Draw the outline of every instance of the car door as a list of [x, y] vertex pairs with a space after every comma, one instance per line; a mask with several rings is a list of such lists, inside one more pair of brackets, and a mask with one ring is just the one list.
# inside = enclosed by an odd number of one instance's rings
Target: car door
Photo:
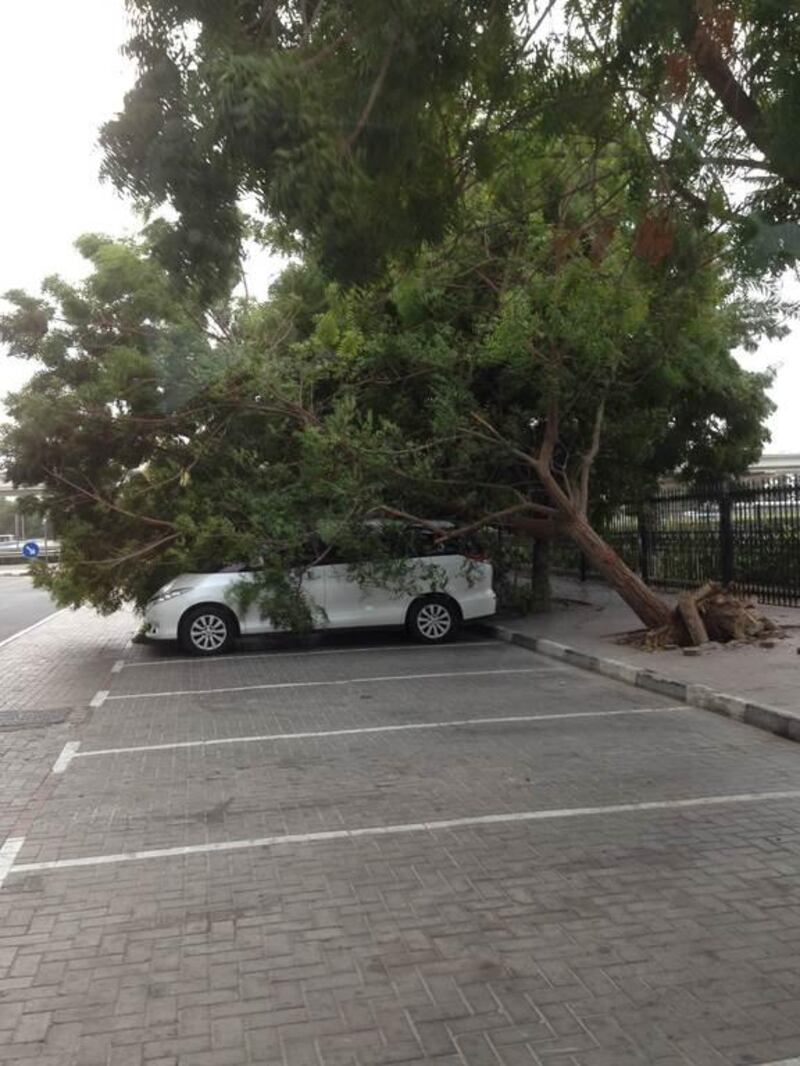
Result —
[[[313, 565], [304, 571], [301, 578], [301, 590], [309, 603], [313, 613], [315, 629], [327, 627], [325, 567]], [[240, 627], [243, 634], [259, 634], [280, 631], [269, 619], [262, 616], [257, 600], [243, 612], [237, 609], [240, 621]], [[238, 577], [251, 581], [254, 580], [254, 574], [243, 574]]]
[[359, 581], [350, 564], [345, 563], [325, 564], [326, 609], [329, 625], [333, 628], [360, 627], [400, 624], [404, 621], [408, 596], [394, 594], [379, 583], [367, 580]]

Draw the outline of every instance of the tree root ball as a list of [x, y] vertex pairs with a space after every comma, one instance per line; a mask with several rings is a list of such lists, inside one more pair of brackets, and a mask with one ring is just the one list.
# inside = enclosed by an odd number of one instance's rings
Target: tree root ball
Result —
[[668, 625], [631, 635], [625, 642], [633, 643], [650, 650], [663, 650], [669, 647], [697, 647], [709, 642], [720, 644], [759, 644], [771, 648], [775, 639], [781, 639], [786, 635], [777, 624], [760, 612], [754, 602], [737, 594], [734, 587], [724, 587], [717, 583], [709, 583], [694, 592], [683, 593]]

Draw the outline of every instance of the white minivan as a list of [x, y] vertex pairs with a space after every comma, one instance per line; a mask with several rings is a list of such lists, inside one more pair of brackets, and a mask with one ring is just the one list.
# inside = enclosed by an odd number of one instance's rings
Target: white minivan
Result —
[[[482, 554], [456, 540], [437, 544], [434, 531], [416, 530], [417, 553], [405, 559], [402, 588], [370, 582], [349, 563], [324, 561], [302, 572], [301, 588], [312, 609], [315, 630], [403, 626], [412, 637], [424, 643], [442, 643], [454, 636], [462, 622], [494, 615], [496, 608], [492, 567]], [[248, 572], [226, 568], [214, 573], [189, 573], [180, 575], [161, 588], [145, 608], [142, 635], [149, 641], [178, 641], [185, 651], [200, 656], [218, 655], [230, 649], [237, 637], [278, 632], [268, 619], [263, 618], [257, 603], [243, 611], [238, 605], [234, 587], [249, 579]]]

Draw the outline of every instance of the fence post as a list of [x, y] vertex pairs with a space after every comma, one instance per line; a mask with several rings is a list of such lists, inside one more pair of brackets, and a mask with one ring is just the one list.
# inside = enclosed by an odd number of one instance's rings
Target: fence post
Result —
[[721, 570], [722, 582], [727, 585], [734, 580], [734, 542], [732, 512], [732, 499], [728, 483], [723, 483], [718, 497], [719, 509], [719, 526]]
[[648, 584], [650, 580], [650, 531], [648, 519], [648, 508], [643, 503], [637, 511], [637, 523], [639, 550], [639, 569], [642, 580]]

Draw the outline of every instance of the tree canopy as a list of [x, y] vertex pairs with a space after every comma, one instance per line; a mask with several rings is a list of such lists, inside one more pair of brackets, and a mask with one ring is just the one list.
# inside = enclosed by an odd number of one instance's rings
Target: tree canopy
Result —
[[[628, 264], [632, 234], [615, 236], [598, 264], [583, 253], [554, 250], [552, 230], [542, 219], [516, 234], [516, 246], [488, 256], [485, 227], [455, 249], [435, 248], [359, 290], [330, 284], [311, 262], [289, 266], [263, 303], [232, 298], [209, 313], [173, 283], [146, 240], [121, 242], [89, 235], [78, 242], [93, 270], [80, 286], [48, 278], [40, 298], [12, 292], [12, 311], [0, 322], [0, 335], [15, 354], [41, 364], [30, 383], [8, 400], [12, 420], [1, 438], [9, 476], [15, 483], [46, 484], [45, 503], [62, 544], [62, 565], [39, 572], [60, 601], [112, 610], [129, 598], [141, 605], [169, 576], [234, 561], [267, 560], [261, 587], [266, 612], [294, 627], [310, 621], [287, 574], [311, 561], [319, 543], [380, 562], [380, 546], [371, 543], [363, 519], [387, 511], [472, 523], [498, 511], [540, 517], [551, 508], [537, 498], [525, 453], [540, 441], [555, 388], [561, 404], [557, 464], [586, 493], [600, 408], [605, 435], [596, 468], [595, 505], [608, 507], [678, 465], [704, 475], [740, 469], [759, 453], [766, 411], [765, 378], [743, 372], [729, 350], [750, 328], [711, 265], [701, 270], [688, 249], [684, 276], [634, 260]], [[566, 258], [557, 274], [547, 268], [555, 253]]]
[[590, 159], [593, 144], [619, 143], [621, 173], [639, 193], [638, 220], [650, 233], [670, 231], [673, 210], [713, 219], [737, 237], [743, 267], [760, 272], [793, 263], [799, 252], [800, 152], [794, 132], [800, 107], [800, 16], [796, 5], [770, 0], [549, 0], [533, 4], [516, 0], [427, 0], [423, 3], [376, 0], [287, 0], [277, 3], [192, 0], [132, 0], [135, 30], [128, 47], [141, 72], [122, 113], [103, 130], [107, 172], [120, 187], [151, 205], [168, 203], [178, 211], [179, 225], [164, 242], [163, 253], [183, 274], [201, 277], [209, 288], [226, 283], [243, 230], [236, 208], [243, 193], [251, 193], [270, 220], [270, 237], [284, 247], [314, 252], [339, 280], [364, 281], [391, 256], [437, 242], [459, 222], [472, 184], [504, 166], [509, 134], [525, 132], [538, 144], [581, 133]]
[[[234, 559], [268, 559], [259, 593], [266, 613], [299, 626], [309, 621], [289, 577], [320, 541], [375, 555], [363, 519], [378, 511], [455, 518], [464, 523], [510, 520], [534, 533], [564, 529], [622, 586], [645, 621], [658, 622], [666, 610], [598, 539], [588, 519], [676, 470], [697, 478], [738, 472], [756, 457], [765, 439], [767, 377], [743, 372], [731, 352], [782, 332], [784, 313], [768, 278], [794, 257], [795, 151], [783, 128], [798, 82], [789, 49], [797, 27], [765, 0], [738, 4], [580, 0], [537, 5], [509, 0], [347, 1], [131, 0], [134, 33], [128, 46], [141, 72], [121, 114], [103, 129], [107, 174], [151, 212], [169, 205], [177, 219], [152, 221], [139, 243], [84, 236], [80, 246], [93, 271], [81, 286], [49, 278], [41, 298], [15, 292], [1, 332], [13, 352], [44, 367], [9, 403], [14, 422], [2, 438], [12, 480], [44, 484], [65, 554], [59, 570], [41, 574], [63, 601], [112, 609], [127, 597], [141, 603], [166, 575]], [[265, 300], [234, 299], [241, 241], [247, 232], [296, 258]], [[744, 194], [731, 181], [745, 171], [754, 179]], [[755, 96], [741, 113], [743, 77]], [[546, 17], [558, 8], [562, 23], [549, 31]]]

